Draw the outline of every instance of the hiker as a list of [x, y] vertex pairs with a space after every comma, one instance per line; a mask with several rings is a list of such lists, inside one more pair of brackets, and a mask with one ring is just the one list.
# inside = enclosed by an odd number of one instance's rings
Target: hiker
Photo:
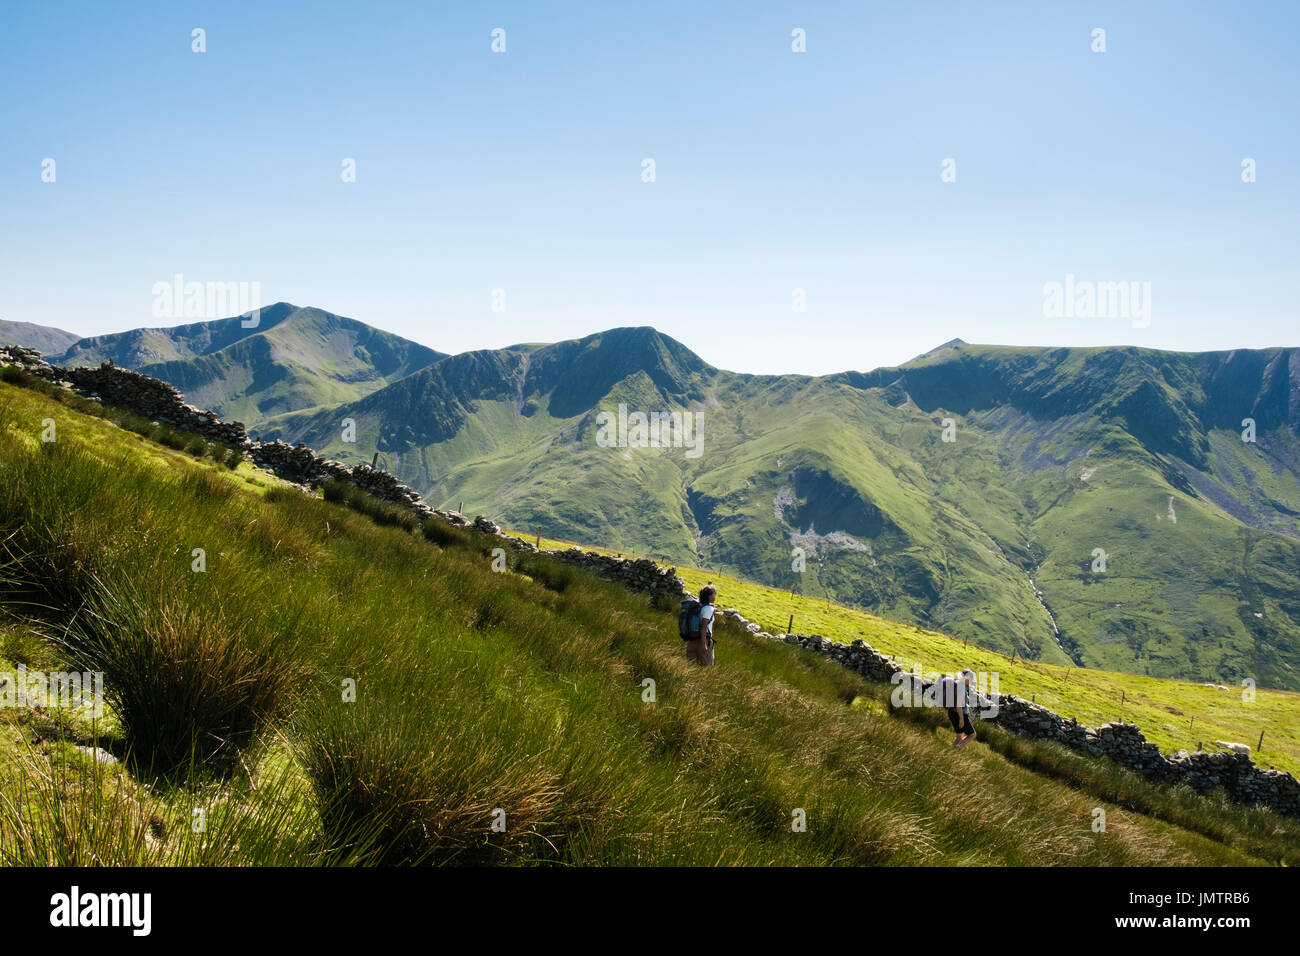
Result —
[[712, 631], [716, 609], [716, 588], [710, 584], [701, 589], [698, 601], [688, 600], [682, 602], [679, 618], [679, 634], [686, 643], [686, 657], [688, 661], [707, 667], [714, 665], [714, 643]]
[[956, 735], [952, 745], [959, 748], [977, 737], [968, 712], [972, 683], [975, 676], [972, 670], [964, 669], [956, 676], [944, 675], [941, 679], [939, 688], [941, 705], [945, 707]]

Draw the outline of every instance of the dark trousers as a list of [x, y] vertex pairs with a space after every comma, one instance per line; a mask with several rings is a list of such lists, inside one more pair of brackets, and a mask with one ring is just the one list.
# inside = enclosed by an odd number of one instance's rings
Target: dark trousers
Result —
[[958, 734], [974, 734], [974, 729], [970, 719], [968, 708], [963, 707], [960, 710], [953, 708], [947, 710], [949, 718], [954, 730]]

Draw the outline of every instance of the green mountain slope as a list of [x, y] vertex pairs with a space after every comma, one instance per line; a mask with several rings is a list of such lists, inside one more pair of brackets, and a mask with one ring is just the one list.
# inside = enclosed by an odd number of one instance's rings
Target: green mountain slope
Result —
[[97, 364], [105, 360], [155, 376], [177, 386], [192, 403], [214, 409], [224, 417], [255, 426], [269, 416], [324, 405], [336, 405], [355, 400], [443, 357], [442, 353], [354, 320], [316, 309], [279, 303], [261, 310], [256, 325], [246, 329], [240, 317], [160, 329], [142, 329], [79, 340], [53, 360], [68, 365]]
[[[899, 368], [819, 377], [741, 375], [712, 368], [679, 343], [648, 328], [618, 329], [570, 342], [449, 356], [394, 385], [339, 407], [281, 415], [263, 424], [262, 435], [306, 442], [346, 461], [368, 460], [374, 452], [436, 504], [485, 511], [516, 527], [722, 569], [804, 594], [820, 594], [1027, 657], [1205, 681], [1252, 679], [1265, 686], [1300, 688], [1300, 484], [1296, 476], [1300, 357], [1296, 350], [1191, 354], [1128, 348], [1074, 349], [1003, 348], [950, 343]], [[597, 415], [619, 408], [647, 411], [689, 410], [701, 415], [702, 452], [695, 458], [684, 448], [600, 447]], [[1244, 443], [1239, 435], [1245, 418], [1255, 420], [1256, 442]], [[344, 418], [357, 421], [357, 442], [343, 441]]]

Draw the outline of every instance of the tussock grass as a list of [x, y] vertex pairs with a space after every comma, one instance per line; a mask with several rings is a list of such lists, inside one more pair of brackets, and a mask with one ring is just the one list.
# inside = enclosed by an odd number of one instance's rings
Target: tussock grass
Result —
[[173, 595], [146, 592], [125, 582], [112, 588], [101, 585], [91, 607], [60, 639], [77, 669], [104, 672], [108, 701], [120, 719], [133, 767], [144, 777], [205, 774], [226, 777], [235, 770], [242, 754], [253, 744], [259, 731], [285, 707], [306, 677], [306, 668], [295, 665], [279, 645], [291, 641], [248, 641], [241, 625], [229, 619], [221, 609], [206, 608]]
[[421, 529], [424, 536], [427, 540], [441, 547], [458, 547], [469, 548], [475, 545], [475, 536], [471, 531], [451, 524], [436, 518], [431, 518], [424, 522]]

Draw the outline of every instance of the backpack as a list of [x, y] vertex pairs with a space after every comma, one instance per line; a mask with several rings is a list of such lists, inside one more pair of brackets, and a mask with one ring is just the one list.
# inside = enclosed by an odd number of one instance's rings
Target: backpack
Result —
[[700, 634], [701, 614], [702, 606], [698, 600], [683, 600], [680, 607], [678, 624], [680, 637], [686, 641], [699, 639]]

